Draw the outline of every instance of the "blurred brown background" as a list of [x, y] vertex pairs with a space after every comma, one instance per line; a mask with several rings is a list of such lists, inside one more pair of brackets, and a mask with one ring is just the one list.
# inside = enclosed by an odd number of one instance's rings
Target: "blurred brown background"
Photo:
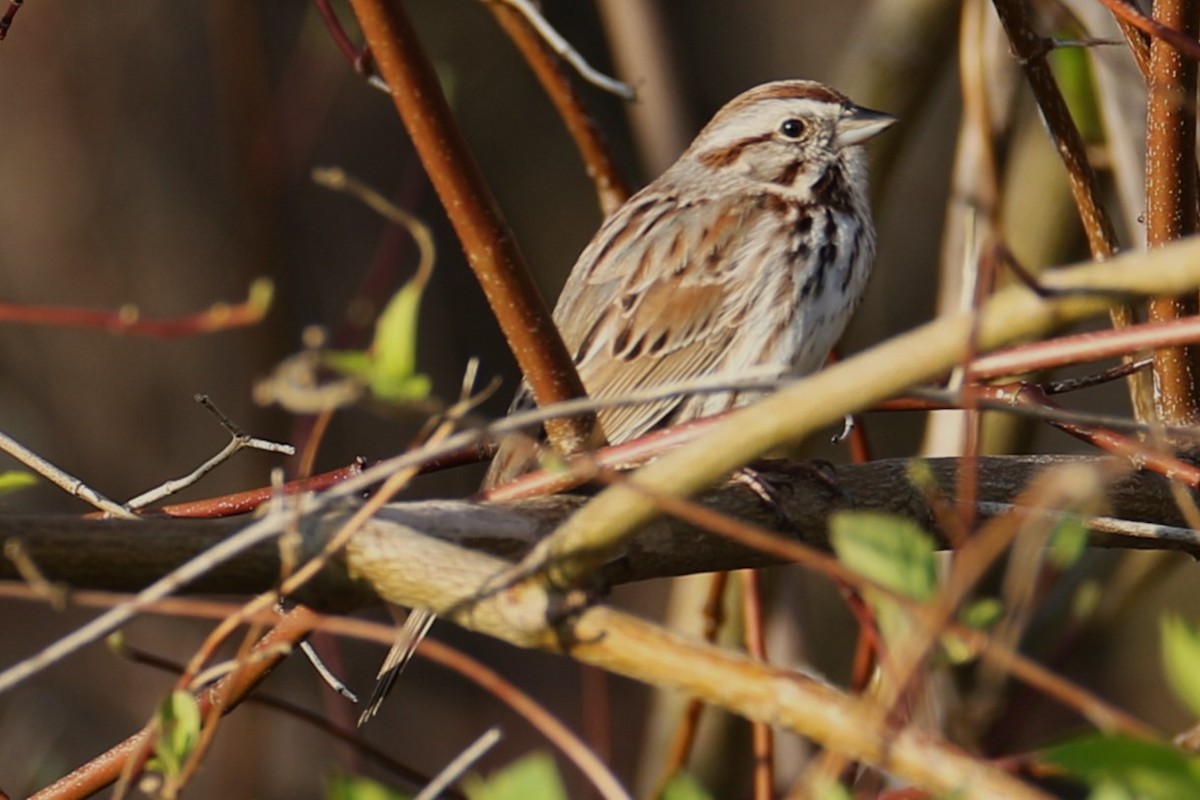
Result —
[[[294, 428], [285, 413], [252, 404], [251, 383], [298, 346], [300, 330], [311, 323], [345, 333], [349, 303], [376, 258], [392, 271], [393, 281], [375, 294], [381, 304], [414, 264], [413, 247], [360, 204], [312, 185], [307, 175], [313, 166], [339, 165], [420, 213], [437, 231], [440, 259], [422, 311], [421, 364], [442, 396], [454, 396], [468, 356], [480, 356], [483, 376], [503, 375], [506, 383], [487, 411], [502, 414], [515, 381], [511, 359], [386, 96], [368, 87], [340, 57], [310, 3], [161, 2], [79, 3], [43, 0], [25, 6], [0, 50], [0, 296], [2, 302], [111, 308], [133, 303], [147, 316], [173, 316], [242, 297], [256, 275], [273, 279], [278, 297], [264, 325], [174, 342], [115, 336], [95, 331], [6, 326], [0, 339], [0, 429], [117, 500], [188, 471], [226, 442], [223, 432], [190, 398], [204, 391], [250, 433], [286, 439]], [[469, 0], [412, 0], [405, 4], [443, 75], [460, 122], [545, 292], [552, 297], [601, 217], [578, 157], [542, 92], [483, 4]], [[863, 3], [705, 0], [661, 5], [683, 142], [727, 99], [758, 82], [792, 76], [838, 81]], [[869, 296], [845, 342], [849, 353], [933, 315], [941, 230], [957, 125], [953, 3], [946, 6], [948, 34], [917, 118], [906, 120], [902, 151], [879, 207], [880, 258]], [[15, 796], [91, 757], [144, 723], [172, 677], [128, 664], [97, 645], [0, 700], [0, 786]], [[509, 737], [484, 764], [493, 768], [540, 744], [526, 727], [475, 688], [417, 660], [369, 737], [419, 768], [434, 772], [493, 719], [504, 725]], [[319, 797], [320, 779], [335, 763], [358, 765], [327, 738], [272, 712], [246, 707], [226, 722], [192, 797]], [[580, 724], [578, 669], [565, 660], [521, 652], [439, 625], [434, 634], [468, 649], [556, 708], [573, 727]], [[378, 458], [404, 449], [419, 420], [388, 420], [354, 409], [339, 416], [322, 450], [319, 469], [341, 466], [355, 455]], [[82, 612], [58, 614], [24, 602], [0, 605], [4, 662], [29, 653], [88, 616]], [[583, 91], [633, 183], [642, 184], [655, 160], [630, 132], [623, 102], [588, 87]], [[546, 15], [599, 68], [612, 69], [602, 18], [591, 2], [548, 0]], [[640, 747], [646, 691], [614, 679], [615, 766], [628, 778]], [[182, 660], [207, 626], [148, 618], [129, 626], [128, 639]], [[265, 484], [276, 458], [242, 454], [189, 493], [195, 498]], [[266, 690], [349, 719], [299, 658], [268, 681]], [[872, 421], [876, 456], [913, 454], [919, 445], [921, 417], [891, 414]], [[368, 688], [380, 648], [325, 642], [342, 655], [333, 664], [361, 692]], [[82, 506], [47, 486], [2, 500], [7, 510], [80, 512]], [[464, 469], [420, 483], [419, 494], [462, 495], [475, 487], [480, 470]], [[845, 669], [845, 634], [810, 632], [830, 649], [813, 657], [831, 670]], [[661, 586], [624, 591], [618, 598], [658, 614]], [[849, 629], [836, 609], [811, 613], [819, 627]], [[801, 586], [795, 601], [813, 607], [823, 590]], [[658, 75], [625, 75], [652, 96]], [[625, 14], [640, 0], [609, 0], [610, 14]], [[826, 445], [818, 452], [836, 462], [847, 454]]]

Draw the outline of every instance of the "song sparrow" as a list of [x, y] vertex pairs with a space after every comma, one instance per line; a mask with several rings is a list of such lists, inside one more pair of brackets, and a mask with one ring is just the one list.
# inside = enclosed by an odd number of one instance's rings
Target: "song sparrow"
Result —
[[[820, 367], [861, 299], [874, 260], [875, 234], [869, 206], [866, 157], [861, 144], [893, 124], [894, 117], [854, 105], [843, 95], [815, 81], [789, 80], [766, 83], [741, 94], [722, 108], [672, 167], [634, 196], [608, 218], [574, 264], [553, 314], [591, 398], [611, 398], [653, 386], [765, 366], [800, 376]], [[748, 403], [756, 394], [729, 390], [606, 409], [599, 413], [599, 422], [609, 443], [628, 441], [656, 428], [718, 413]], [[427, 629], [430, 616], [414, 610], [384, 668], [393, 679]], [[495, 484], [528, 467], [528, 458], [506, 443], [495, 460], [486, 482]], [[382, 680], [364, 718], [372, 714], [386, 688]]]

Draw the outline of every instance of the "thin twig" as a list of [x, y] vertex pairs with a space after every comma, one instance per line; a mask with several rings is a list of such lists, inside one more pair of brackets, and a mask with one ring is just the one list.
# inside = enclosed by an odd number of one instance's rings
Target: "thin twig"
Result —
[[360, 49], [351, 41], [335, 11], [330, 0], [315, 0], [315, 4], [321, 17], [335, 44], [354, 69], [356, 73], [364, 77], [369, 85], [388, 94], [391, 90], [374, 69], [369, 47]]
[[4, 14], [0, 19], [0, 41], [4, 40], [14, 20], [16, 15], [24, 3], [24, 0], [9, 0], [8, 6]]
[[274, 291], [272, 282], [267, 279], [258, 279], [251, 284], [246, 300], [233, 304], [221, 302], [195, 313], [171, 318], [144, 318], [136, 305], [126, 305], [115, 311], [53, 306], [35, 306], [20, 304], [0, 303], [0, 322], [16, 324], [93, 328], [113, 333], [167, 339], [202, 335], [257, 324], [263, 319], [270, 306]]
[[[743, 594], [743, 633], [747, 651], [752, 657], [764, 663], [768, 663], [764, 632], [764, 621], [761, 584], [757, 570], [739, 570]], [[774, 739], [771, 727], [763, 722], [753, 722], [752, 727], [753, 781], [753, 797], [757, 800], [770, 800], [774, 793]]]
[[481, 758], [503, 738], [499, 727], [492, 727], [486, 731], [442, 769], [414, 798], [414, 800], [434, 800], [452, 784], [460, 778], [462, 774]]
[[191, 486], [244, 448], [286, 455], [294, 455], [295, 449], [290, 445], [250, 436], [244, 432], [205, 395], [197, 394], [193, 398], [215, 417], [220, 425], [230, 434], [231, 440], [218, 452], [186, 475], [176, 479], [169, 480], [150, 490], [128, 501], [125, 505], [127, 509], [138, 510]]
[[[1160, 39], [1187, 56], [1192, 61], [1200, 60], [1200, 42], [1195, 37], [1165, 24], [1158, 20], [1147, 17], [1132, 3], [1127, 0], [1098, 0], [1111, 11], [1117, 19], [1147, 34], [1153, 39]], [[1133, 48], [1136, 56], [1137, 48]]]
[[[1052, 139], [1067, 171], [1071, 189], [1093, 258], [1101, 261], [1112, 257], [1119, 249], [1114, 225], [1103, 204], [1098, 178], [1088, 159], [1085, 144], [1071, 117], [1069, 109], [1046, 60], [1049, 49], [1046, 41], [1034, 31], [1025, 0], [992, 0], [1014, 52], [1026, 76]], [[1129, 386], [1131, 401], [1137, 418], [1144, 421], [1151, 419], [1153, 401], [1148, 382], [1135, 376], [1130, 377]], [[1127, 327], [1135, 321], [1134, 309], [1127, 304], [1116, 304], [1109, 310], [1114, 327]]]
[[636, 98], [636, 91], [628, 84], [605, 75], [592, 67], [545, 19], [537, 8], [528, 0], [483, 0], [489, 3], [501, 3], [512, 8], [521, 14], [529, 24], [556, 54], [568, 63], [588, 82], [625, 100], [632, 100]]
[[54, 484], [70, 495], [81, 499], [109, 515], [120, 518], [134, 518], [134, 514], [123, 506], [108, 498], [84, 483], [17, 442], [6, 434], [0, 432], [0, 449]]
[[417, 245], [419, 253], [419, 263], [412, 282], [421, 289], [428, 283], [436, 258], [436, 247], [432, 231], [421, 219], [401, 208], [365, 183], [347, 174], [343, 169], [336, 167], [320, 167], [312, 169], [311, 176], [314, 183], [331, 190], [346, 193], [358, 199], [384, 218], [406, 230]]
[[972, 378], [984, 380], [1129, 355], [1134, 355], [1158, 347], [1200, 343], [1200, 319], [1186, 318], [1169, 321], [1144, 323], [1123, 328], [1075, 334], [1009, 348], [976, 358], [969, 366]]
[[607, 217], [629, 197], [630, 189], [620, 174], [607, 142], [548, 42], [527, 14], [529, 4], [512, 0], [484, 0], [501, 26], [508, 34], [524, 57], [558, 112], [582, 157], [596, 190], [602, 214]]

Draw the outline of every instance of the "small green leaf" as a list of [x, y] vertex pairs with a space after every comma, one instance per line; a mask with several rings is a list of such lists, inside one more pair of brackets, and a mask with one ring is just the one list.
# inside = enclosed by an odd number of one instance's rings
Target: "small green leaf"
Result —
[[1003, 603], [996, 597], [984, 597], [975, 600], [966, 605], [959, 613], [960, 622], [967, 627], [978, 630], [986, 630], [996, 623], [1002, 616], [1004, 612]]
[[155, 742], [153, 766], [165, 776], [169, 778], [177, 777], [181, 772], [183, 764], [199, 740], [201, 727], [201, 715], [194, 696], [187, 691], [175, 690], [165, 699], [160, 707], [157, 719], [159, 734]]
[[937, 489], [938, 485], [931, 466], [928, 460], [918, 458], [909, 460], [906, 464], [906, 475], [909, 482], [922, 492], [926, 492]]
[[431, 386], [430, 378], [416, 371], [417, 325], [423, 284], [414, 280], [407, 283], [393, 296], [377, 322], [372, 345], [369, 351], [335, 351], [322, 354], [324, 363], [332, 369], [361, 381], [367, 385], [375, 397], [386, 402], [398, 403], [422, 399], [428, 396]]
[[428, 380], [416, 373], [417, 332], [422, 286], [411, 280], [397, 291], [379, 318], [372, 346], [372, 353], [375, 363], [370, 382], [373, 393], [382, 400], [400, 401], [424, 398], [428, 391]]
[[1054, 47], [1049, 54], [1049, 61], [1071, 115], [1085, 141], [1089, 143], [1098, 143], [1104, 140], [1104, 129], [1097, 101], [1089, 54], [1081, 47]]
[[1097, 580], [1089, 579], [1082, 582], [1076, 591], [1072, 599], [1070, 612], [1073, 618], [1078, 621], [1087, 621], [1096, 613], [1103, 596], [1103, 588]]
[[541, 800], [566, 800], [567, 795], [553, 758], [544, 752], [535, 752], [490, 775], [487, 779], [473, 777], [464, 782], [464, 788], [469, 800], [527, 800], [532, 797]]
[[1047, 556], [1049, 563], [1059, 570], [1064, 571], [1074, 565], [1085, 552], [1088, 541], [1088, 530], [1081, 517], [1072, 516], [1065, 519], [1057, 525], [1050, 538]]
[[1189, 757], [1171, 745], [1124, 736], [1089, 735], [1052, 748], [1044, 754], [1044, 760], [1060, 767], [1090, 784], [1100, 796], [1111, 798], [1129, 797], [1141, 800], [1173, 800], [1177, 798], [1200, 797], [1200, 759]]
[[658, 800], [711, 800], [711, 796], [696, 777], [684, 769], [675, 773], [663, 788], [662, 792], [658, 796]]
[[885, 587], [920, 601], [930, 599], [936, 586], [935, 542], [929, 535], [913, 522], [900, 517], [872, 512], [838, 512], [832, 516], [830, 524], [830, 542], [840, 560], [857, 573]]
[[326, 780], [324, 800], [409, 800], [412, 795], [394, 790], [383, 784], [366, 777], [339, 772], [334, 772]]
[[1161, 631], [1162, 660], [1165, 674], [1177, 697], [1185, 703], [1193, 715], [1200, 716], [1200, 632], [1180, 617], [1173, 615], [1168, 615], [1162, 619], [1160, 627]]
[[[965, 606], [959, 613], [959, 621], [967, 627], [978, 630], [985, 630], [995, 624], [1003, 615], [1003, 605], [998, 598], [986, 597], [974, 601]], [[943, 649], [952, 664], [965, 664], [977, 658], [979, 654], [979, 648], [967, 639], [951, 631], [947, 631], [941, 635], [940, 639]]]
[[32, 486], [37, 483], [37, 479], [35, 475], [26, 471], [20, 470], [6, 470], [0, 473], [0, 496], [18, 491]]

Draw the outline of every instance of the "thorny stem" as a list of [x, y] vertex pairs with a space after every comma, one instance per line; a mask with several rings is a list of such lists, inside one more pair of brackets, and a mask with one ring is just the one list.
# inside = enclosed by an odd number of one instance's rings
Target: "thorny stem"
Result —
[[[1146, 226], [1148, 247], [1154, 248], [1195, 233], [1197, 192], [1195, 149], [1197, 64], [1166, 41], [1155, 36], [1150, 42], [1150, 69], [1148, 88], [1146, 166]], [[1177, 346], [1155, 350], [1153, 364], [1155, 405], [1159, 420], [1174, 425], [1192, 425], [1200, 418], [1196, 389], [1197, 365], [1195, 349]], [[1194, 39], [1200, 24], [1200, 3], [1195, 0], [1155, 0], [1154, 17], [1159, 22]], [[1198, 312], [1195, 294], [1186, 296], [1153, 298], [1149, 304], [1149, 317], [1156, 322], [1192, 317]]]
[[[400, 4], [383, 0], [350, 0], [352, 6], [403, 123], [456, 232], [467, 256], [539, 406], [585, 395], [584, 388], [546, 306], [537, 291], [522, 254], [454, 120], [436, 74]], [[547, 434], [557, 449], [570, 454], [594, 445], [595, 415], [586, 414], [547, 424]]]

